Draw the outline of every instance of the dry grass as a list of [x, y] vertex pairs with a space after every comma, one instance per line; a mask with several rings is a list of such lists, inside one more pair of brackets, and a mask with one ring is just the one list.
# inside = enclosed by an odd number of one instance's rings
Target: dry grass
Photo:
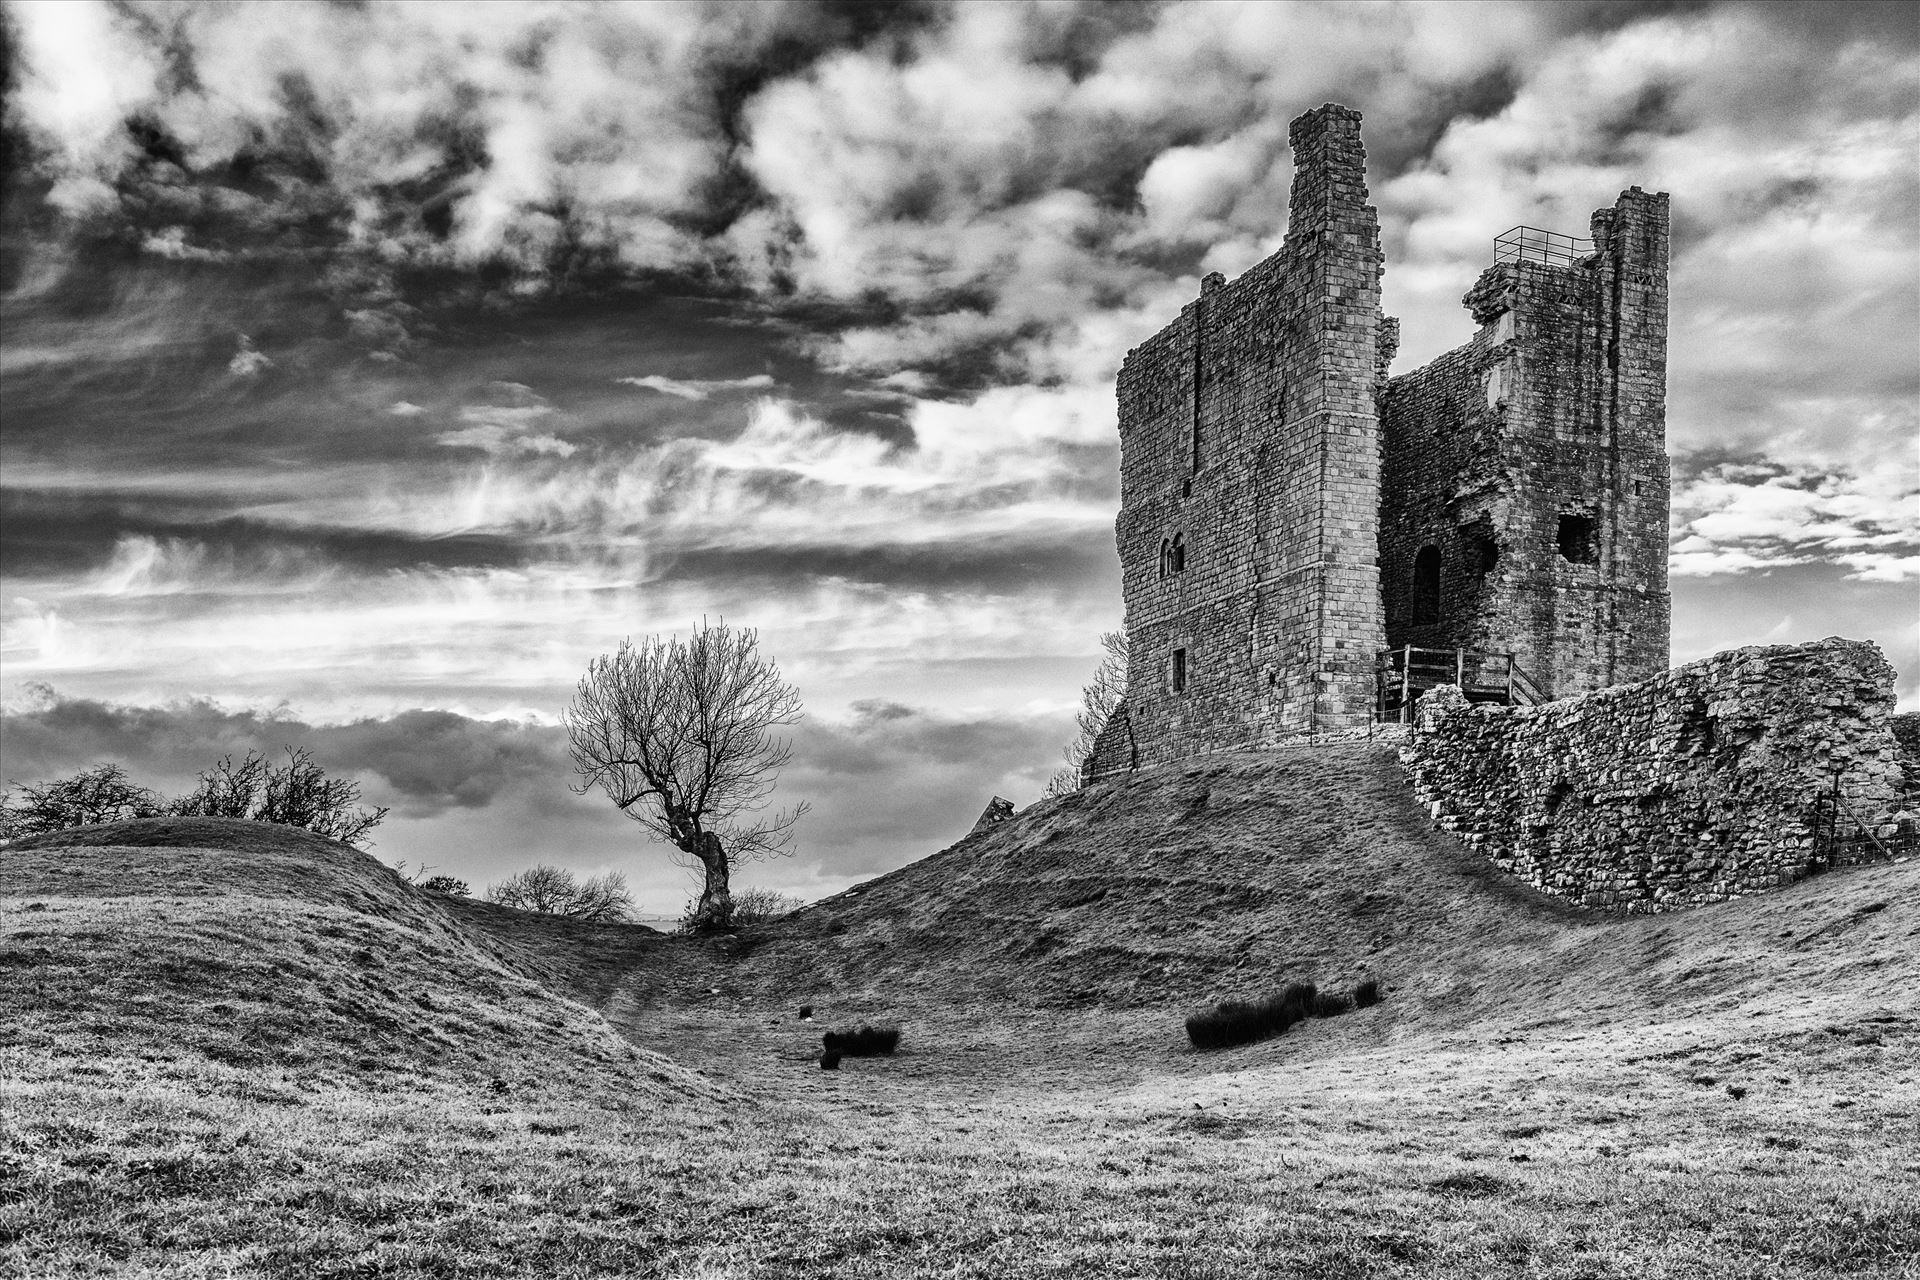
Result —
[[[1497, 880], [1427, 829], [1372, 756], [1234, 758], [1103, 788], [1005, 824], [844, 900], [724, 941], [674, 939], [627, 926], [563, 927], [417, 892], [364, 856], [300, 836], [175, 827], [172, 848], [0, 849], [0, 1273], [40, 1275], [559, 1276], [1414, 1276], [1681, 1277], [1912, 1276], [1920, 1241], [1920, 961], [1916, 867], [1874, 868], [1683, 916], [1617, 922], [1578, 917]], [[1199, 1055], [1186, 1047], [1180, 1015], [1198, 1002], [1266, 992], [1295, 973], [1337, 987], [1378, 972], [1386, 1001], [1258, 1045]], [[818, 1070], [821, 1025], [903, 1024], [899, 1053]]]

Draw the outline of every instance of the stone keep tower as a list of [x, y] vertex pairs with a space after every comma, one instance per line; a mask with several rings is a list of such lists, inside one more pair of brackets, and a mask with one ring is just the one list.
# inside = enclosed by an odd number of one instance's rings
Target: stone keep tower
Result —
[[1294, 120], [1290, 226], [1281, 250], [1231, 283], [1213, 274], [1178, 319], [1127, 355], [1118, 379], [1122, 506], [1116, 523], [1129, 647], [1127, 689], [1082, 770], [1086, 778], [1206, 752], [1368, 727], [1376, 701], [1376, 656], [1389, 645], [1511, 652], [1551, 697], [1641, 678], [1665, 669], [1668, 634], [1665, 558], [1667, 474], [1664, 439], [1667, 198], [1631, 191], [1593, 217], [1593, 248], [1523, 237], [1466, 297], [1482, 331], [1467, 345], [1388, 383], [1399, 328], [1379, 307], [1383, 264], [1376, 211], [1368, 204], [1358, 112], [1329, 103]]
[[1414, 372], [1392, 379], [1383, 398], [1383, 496], [1379, 537], [1382, 592], [1388, 645], [1509, 652], [1551, 697], [1645, 679], [1667, 666], [1670, 627], [1666, 559], [1669, 471], [1664, 445], [1669, 198], [1632, 189], [1592, 218], [1590, 243], [1538, 234], [1502, 237], [1500, 256], [1463, 300], [1481, 329], [1470, 342]]
[[1094, 753], [1105, 765], [1123, 768], [1285, 735], [1364, 726], [1371, 711], [1374, 655], [1384, 644], [1375, 558], [1380, 461], [1375, 385], [1381, 369], [1380, 250], [1377, 214], [1367, 201], [1358, 112], [1330, 104], [1294, 120], [1290, 135], [1295, 157], [1289, 230], [1281, 250], [1231, 283], [1213, 274], [1179, 318], [1127, 356], [1118, 378], [1122, 505], [1117, 525], [1130, 653], [1126, 698]]

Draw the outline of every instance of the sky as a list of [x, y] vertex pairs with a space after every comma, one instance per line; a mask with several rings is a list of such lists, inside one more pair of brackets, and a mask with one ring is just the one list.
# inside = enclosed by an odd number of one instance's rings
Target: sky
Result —
[[1843, 635], [1877, 641], [1897, 668], [1903, 707], [1920, 700], [1920, 8], [1880, 3], [752, 4], [6, 3], [0, 229], [0, 778], [31, 783], [112, 759], [166, 792], [225, 754], [297, 744], [391, 810], [374, 852], [485, 885], [535, 862], [628, 875], [644, 910], [677, 915], [695, 886], [601, 795], [575, 795], [559, 718], [588, 662], [626, 637], [683, 632], [702, 618], [751, 628], [807, 705], [776, 800], [809, 802], [792, 858], [743, 867], [736, 879], [812, 899], [932, 852], [963, 835], [993, 794], [1028, 804], [1056, 768], [1104, 632], [1120, 625], [1114, 375], [1125, 352], [1177, 315], [1210, 270], [1235, 276], [1277, 249], [1286, 231], [1289, 119], [1329, 100], [1360, 109], [1387, 257], [1384, 308], [1403, 322], [1397, 374], [1468, 340], [1462, 303], [1500, 232], [1520, 222], [1577, 233], [1627, 185], [1673, 193], [1669, 410], [1675, 662], [1736, 646]]

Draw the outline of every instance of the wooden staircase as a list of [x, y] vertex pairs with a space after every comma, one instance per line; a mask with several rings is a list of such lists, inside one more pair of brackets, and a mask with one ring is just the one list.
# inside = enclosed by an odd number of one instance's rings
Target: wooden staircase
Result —
[[1486, 652], [1462, 649], [1427, 649], [1409, 645], [1379, 652], [1376, 659], [1376, 721], [1410, 723], [1415, 704], [1425, 691], [1444, 684], [1458, 684], [1470, 702], [1512, 705], [1537, 705], [1551, 700], [1538, 681], [1516, 663], [1512, 652]]

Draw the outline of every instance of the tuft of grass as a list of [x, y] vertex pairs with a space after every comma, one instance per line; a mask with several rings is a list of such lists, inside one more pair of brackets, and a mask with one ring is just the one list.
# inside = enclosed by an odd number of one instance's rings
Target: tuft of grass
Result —
[[1290, 986], [1278, 995], [1256, 1002], [1229, 1001], [1216, 1005], [1213, 1009], [1191, 1015], [1186, 1020], [1187, 1037], [1196, 1049], [1207, 1050], [1226, 1048], [1273, 1038], [1307, 1016], [1300, 987]]
[[1284, 1034], [1291, 1026], [1306, 1019], [1335, 1017], [1361, 1006], [1361, 994], [1366, 992], [1368, 1004], [1378, 1002], [1378, 983], [1368, 979], [1351, 996], [1336, 992], [1320, 992], [1312, 982], [1290, 983], [1278, 993], [1261, 1001], [1228, 1001], [1186, 1018], [1188, 1038], [1196, 1049], [1210, 1050], [1257, 1042]]
[[837, 1060], [839, 1056], [890, 1056], [897, 1050], [901, 1030], [896, 1026], [875, 1027], [863, 1025], [853, 1032], [828, 1032], [823, 1034], [823, 1045], [826, 1052]]
[[1352, 1011], [1355, 1006], [1353, 999], [1347, 995], [1335, 992], [1320, 992], [1315, 997], [1313, 1007], [1313, 1016], [1319, 1018], [1335, 1017]]
[[842, 1056], [841, 1052], [829, 1049], [823, 1052], [819, 1060], [821, 1070], [838, 1070]]
[[1381, 999], [1381, 988], [1378, 979], [1369, 978], [1356, 985], [1352, 994], [1353, 1006], [1357, 1009], [1368, 1008], [1378, 1004]]

